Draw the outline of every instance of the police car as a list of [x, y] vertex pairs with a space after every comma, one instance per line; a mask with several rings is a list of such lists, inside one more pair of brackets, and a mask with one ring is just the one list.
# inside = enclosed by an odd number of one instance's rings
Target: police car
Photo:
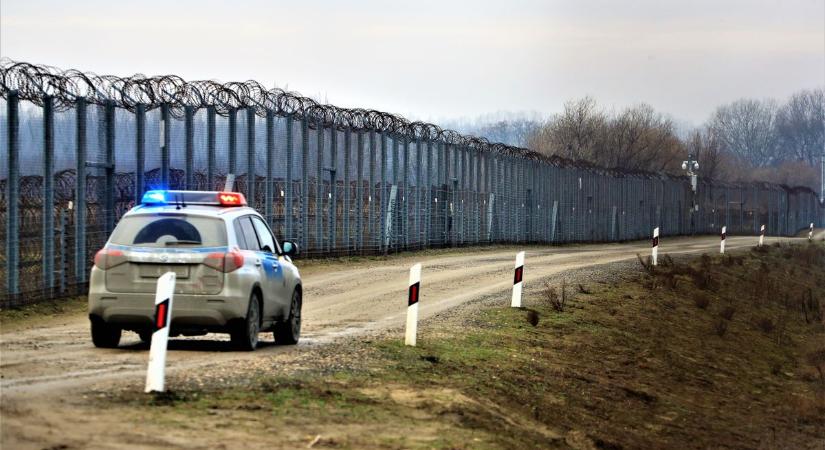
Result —
[[232, 192], [181, 191], [146, 191], [141, 202], [122, 217], [104, 247], [96, 254], [91, 272], [88, 302], [92, 341], [96, 347], [112, 348], [118, 346], [123, 330], [136, 331], [145, 342], [151, 340], [157, 279], [166, 272], [175, 272], [176, 280], [170, 335], [201, 335], [211, 332], [229, 332], [234, 348], [253, 351], [258, 343], [259, 332], [272, 331], [277, 344], [295, 344], [299, 341], [301, 325], [302, 287], [300, 273], [291, 261], [298, 251], [297, 244], [287, 241], [279, 243], [260, 214], [248, 206], [242, 193]]

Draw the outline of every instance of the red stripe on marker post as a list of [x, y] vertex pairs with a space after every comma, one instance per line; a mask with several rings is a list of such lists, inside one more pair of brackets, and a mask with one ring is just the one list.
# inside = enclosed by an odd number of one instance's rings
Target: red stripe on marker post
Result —
[[155, 331], [159, 330], [165, 327], [168, 321], [168, 311], [169, 299], [167, 299], [162, 302], [156, 305], [155, 312]]
[[523, 284], [523, 276], [525, 257], [525, 252], [523, 251], [516, 254], [515, 269], [511, 303], [511, 307], [521, 307]]
[[419, 293], [420, 283], [415, 283], [409, 287], [408, 296], [408, 306], [412, 306], [414, 304], [418, 303], [419, 297]]

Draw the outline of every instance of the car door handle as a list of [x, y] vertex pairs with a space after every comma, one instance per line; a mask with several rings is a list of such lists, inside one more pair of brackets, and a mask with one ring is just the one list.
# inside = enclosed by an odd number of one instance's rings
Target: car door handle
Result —
[[274, 269], [278, 269], [278, 264], [275, 262], [272, 263], [272, 268]]
[[255, 262], [255, 266], [261, 266], [262, 263], [260, 259], [256, 259]]

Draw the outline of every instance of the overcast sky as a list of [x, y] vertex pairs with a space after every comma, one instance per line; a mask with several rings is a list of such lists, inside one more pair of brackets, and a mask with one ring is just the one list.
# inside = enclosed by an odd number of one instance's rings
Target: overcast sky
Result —
[[370, 107], [434, 121], [487, 114], [499, 111], [535, 111], [546, 115], [561, 110], [564, 100], [590, 94], [609, 108], [645, 102], [683, 122], [702, 123], [717, 105], [743, 97], [783, 97], [796, 90], [825, 85], [825, 0], [638, 0], [630, 1], [596, 0], [541, 1], [492, 0], [395, 2], [391, 1], [216, 1], [204, 0], [128, 1], [0, 0], [0, 55], [11, 59], [107, 74], [176, 74], [188, 79], [257, 80], [268, 86], [285, 87], [342, 106]]

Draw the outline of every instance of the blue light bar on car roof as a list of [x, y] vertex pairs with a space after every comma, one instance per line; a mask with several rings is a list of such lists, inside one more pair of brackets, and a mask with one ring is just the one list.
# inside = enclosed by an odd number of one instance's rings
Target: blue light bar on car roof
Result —
[[230, 206], [245, 206], [247, 203], [244, 195], [240, 193], [232, 192], [202, 191], [181, 191], [159, 190], [150, 190], [143, 195], [141, 203], [145, 205], [162, 205], [167, 204], [184, 205], [188, 204], [199, 205]]

